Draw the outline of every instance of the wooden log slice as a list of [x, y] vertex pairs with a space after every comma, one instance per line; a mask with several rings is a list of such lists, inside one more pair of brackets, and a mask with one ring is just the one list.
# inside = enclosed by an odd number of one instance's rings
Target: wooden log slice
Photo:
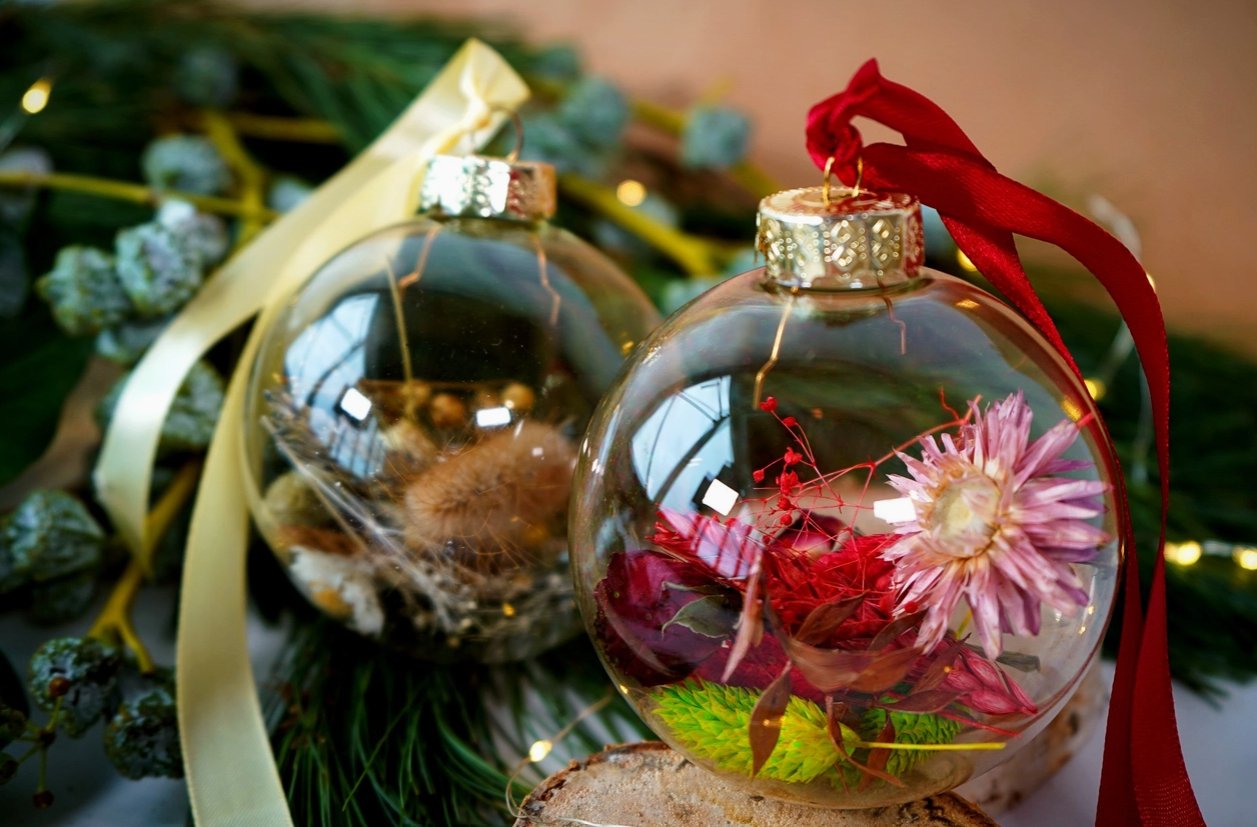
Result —
[[734, 824], [761, 827], [997, 827], [996, 823], [973, 805], [955, 794], [945, 793], [898, 806], [866, 810], [835, 810], [818, 808], [757, 796], [695, 765], [661, 742], [647, 742], [610, 747], [549, 777], [526, 798], [514, 827], [605, 825], [616, 827], [727, 827]]

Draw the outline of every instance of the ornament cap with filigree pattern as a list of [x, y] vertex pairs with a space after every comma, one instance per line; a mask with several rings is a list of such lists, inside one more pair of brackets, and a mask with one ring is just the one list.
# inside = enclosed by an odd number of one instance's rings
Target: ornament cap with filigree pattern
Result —
[[419, 210], [426, 213], [451, 217], [472, 217], [527, 221], [542, 221], [553, 217], [556, 207], [556, 174], [553, 165], [541, 162], [479, 156], [436, 155], [429, 163], [420, 188]]
[[778, 283], [810, 289], [858, 289], [902, 283], [916, 276], [924, 260], [924, 237], [919, 201], [901, 193], [880, 194], [864, 192], [852, 195], [831, 197], [827, 187], [811, 187], [782, 191], [766, 197], [759, 204], [757, 246], [766, 259], [765, 273]]

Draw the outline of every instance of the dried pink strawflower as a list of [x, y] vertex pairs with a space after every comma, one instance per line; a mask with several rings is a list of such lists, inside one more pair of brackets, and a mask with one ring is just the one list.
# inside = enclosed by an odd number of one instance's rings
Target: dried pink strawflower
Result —
[[883, 552], [883, 558], [895, 564], [899, 604], [926, 610], [916, 644], [926, 650], [941, 641], [962, 596], [972, 611], [974, 628], [988, 658], [1001, 653], [1001, 631], [1033, 635], [1039, 632], [1041, 603], [1070, 614], [1089, 599], [1072, 564], [1089, 561], [1110, 537], [1092, 522], [1104, 511], [1101, 496], [1109, 488], [1105, 482], [1056, 476], [1091, 464], [1061, 459], [1078, 435], [1079, 425], [1064, 419], [1032, 443], [1029, 438], [1033, 412], [1019, 391], [981, 411], [971, 402], [971, 420], [960, 427], [959, 434], [922, 437], [920, 459], [899, 453], [911, 477], [890, 476], [889, 483], [913, 502], [916, 519], [897, 528], [902, 537]]

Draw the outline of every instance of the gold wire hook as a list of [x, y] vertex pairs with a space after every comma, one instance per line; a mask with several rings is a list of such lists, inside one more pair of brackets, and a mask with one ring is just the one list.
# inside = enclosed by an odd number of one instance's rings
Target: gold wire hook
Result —
[[515, 139], [513, 147], [506, 157], [507, 161], [513, 163], [518, 160], [524, 146], [524, 129], [522, 120], [517, 111], [503, 107], [497, 107], [500, 111], [505, 111], [508, 116], [515, 135]]
[[[509, 164], [516, 162], [522, 152], [524, 144], [524, 131], [522, 119], [515, 110], [501, 106], [495, 106], [490, 109], [490, 113], [499, 112], [507, 115], [514, 131], [515, 139], [511, 151], [504, 157]], [[474, 154], [476, 150], [476, 135], [484, 127], [480, 126], [473, 126], [466, 130], [468, 140], [471, 145], [471, 153]]]
[[[836, 161], [836, 157], [832, 155], [827, 158], [823, 171], [822, 200], [825, 207], [831, 206], [832, 171]], [[851, 198], [863, 193], [861, 187], [863, 172], [863, 163], [862, 156], [857, 156], [856, 162], [857, 170], [856, 181], [852, 187], [841, 187], [842, 198]]]

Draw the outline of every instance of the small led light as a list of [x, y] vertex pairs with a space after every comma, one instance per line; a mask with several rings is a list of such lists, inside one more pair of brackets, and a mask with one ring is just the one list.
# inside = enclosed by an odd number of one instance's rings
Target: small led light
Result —
[[1233, 558], [1240, 567], [1246, 570], [1253, 571], [1257, 571], [1257, 548], [1249, 547], [1236, 547], [1233, 552]]
[[961, 250], [957, 250], [956, 256], [957, 262], [962, 269], [969, 272], [977, 272], [977, 267], [967, 255]]
[[1107, 387], [1103, 380], [1096, 378], [1085, 378], [1084, 383], [1089, 393], [1094, 400], [1098, 401], [1103, 398], [1107, 391]]
[[49, 101], [53, 82], [47, 78], [40, 78], [31, 85], [23, 95], [20, 104], [23, 111], [30, 115], [37, 114], [45, 109]]
[[528, 755], [530, 761], [534, 763], [540, 762], [546, 758], [553, 748], [553, 744], [548, 740], [543, 739], [535, 742], [531, 745]]
[[479, 410], [475, 412], [475, 418], [477, 426], [484, 428], [499, 427], [511, 423], [511, 409], [507, 407], [493, 407]]
[[910, 522], [916, 519], [916, 511], [911, 499], [906, 497], [878, 500], [873, 503], [874, 516], [890, 524], [897, 524]]
[[504, 602], [502, 605], [502, 612], [505, 617], [509, 618], [515, 616], [516, 610], [514, 606], [508, 602]]
[[1071, 420], [1078, 421], [1084, 415], [1084, 408], [1078, 401], [1071, 397], [1067, 397], [1063, 398], [1060, 404], [1063, 411]]
[[719, 480], [714, 478], [704, 494], [702, 503], [712, 508], [723, 516], [728, 516], [739, 498], [737, 492]]
[[1195, 541], [1188, 541], [1180, 543], [1167, 543], [1165, 550], [1165, 560], [1187, 567], [1194, 564], [1202, 557], [1203, 549], [1200, 543]]
[[340, 402], [340, 408], [347, 414], [360, 422], [366, 419], [372, 408], [372, 402], [356, 388], [350, 387], [345, 392]]
[[622, 203], [630, 207], [636, 207], [640, 205], [644, 202], [646, 195], [646, 188], [641, 182], [634, 179], [625, 179], [618, 184], [615, 191], [617, 199]]

